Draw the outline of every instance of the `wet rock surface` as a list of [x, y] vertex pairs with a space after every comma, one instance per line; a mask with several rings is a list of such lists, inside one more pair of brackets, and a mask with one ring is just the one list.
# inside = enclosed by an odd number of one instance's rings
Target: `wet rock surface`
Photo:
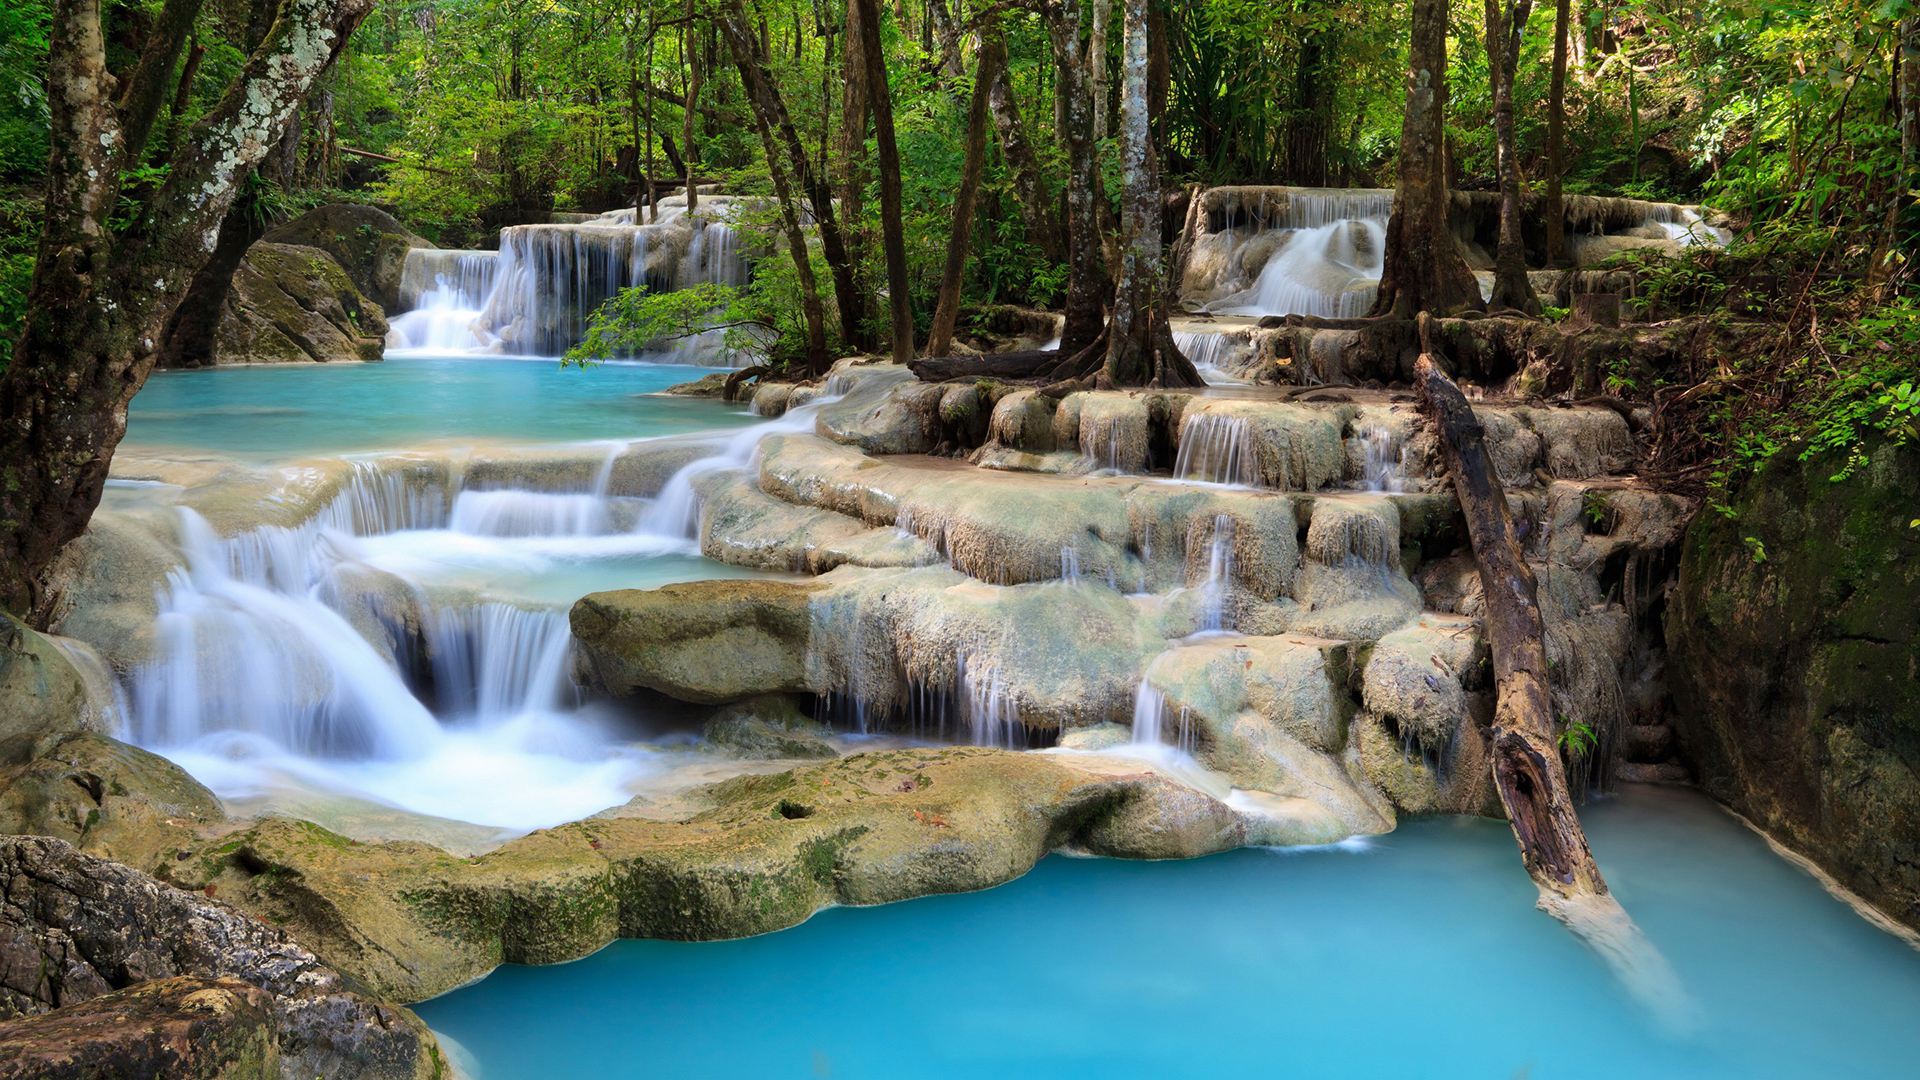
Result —
[[407, 250], [432, 246], [425, 239], [414, 234], [392, 216], [374, 207], [355, 204], [335, 204], [316, 208], [270, 231], [263, 239], [268, 243], [313, 247], [326, 252], [344, 270], [355, 288], [387, 312], [399, 308], [401, 279]]
[[[34, 1040], [33, 1025], [70, 1023], [57, 1011], [153, 981], [184, 976], [237, 982], [183, 992], [167, 987], [97, 1006], [73, 1020], [67, 1031], [95, 1031], [89, 1042], [103, 1055], [119, 1040], [127, 1054], [168, 1053], [168, 1024], [215, 1023], [252, 1047], [236, 1061], [270, 1061], [277, 1048], [281, 1076], [409, 1078], [445, 1075], [433, 1037], [411, 1012], [372, 999], [281, 930], [209, 898], [172, 887], [128, 867], [87, 855], [57, 838], [15, 836], [0, 839], [0, 1016], [50, 1016], [9, 1027], [7, 1035]], [[111, 1021], [118, 1008], [147, 1013], [158, 1027]], [[264, 1075], [263, 1071], [214, 1072], [205, 1075]]]
[[1674, 657], [1674, 735], [1705, 789], [1822, 866], [1842, 883], [1908, 926], [1920, 927], [1920, 703], [1913, 691], [1920, 674], [1920, 530], [1910, 525], [1920, 484], [1920, 448], [1882, 445], [1838, 484], [1829, 479], [1843, 464], [1830, 455], [1802, 463], [1782, 453], [1732, 499], [1732, 516], [1703, 512], [1686, 535], [1679, 584], [1666, 626]]

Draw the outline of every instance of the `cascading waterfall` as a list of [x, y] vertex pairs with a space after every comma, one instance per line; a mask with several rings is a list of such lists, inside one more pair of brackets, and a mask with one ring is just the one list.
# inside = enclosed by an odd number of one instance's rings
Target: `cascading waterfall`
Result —
[[1197, 411], [1188, 414], [1182, 425], [1175, 466], [1175, 479], [1252, 487], [1259, 486], [1260, 474], [1256, 444], [1251, 425], [1244, 417]]
[[565, 604], [486, 592], [516, 573], [540, 579], [558, 559], [607, 554], [692, 551], [692, 544], [621, 530], [619, 511], [637, 501], [610, 493], [613, 464], [627, 443], [614, 443], [585, 491], [461, 490], [457, 479], [409, 464], [356, 463], [338, 495], [302, 526], [257, 528], [225, 539], [192, 510], [178, 510], [184, 566], [170, 575], [149, 660], [129, 676], [127, 735], [179, 761], [225, 797], [245, 797], [295, 780], [409, 810], [518, 831], [571, 820], [626, 800], [649, 755], [601, 736], [569, 676], [571, 641]]
[[[624, 288], [639, 286], [670, 291], [698, 283], [742, 285], [749, 275], [737, 233], [729, 220], [734, 203], [717, 196], [689, 215], [682, 200], [664, 200], [659, 221], [636, 225], [630, 208], [576, 223], [513, 226], [502, 231], [498, 252], [415, 249], [406, 254], [401, 293], [408, 310], [392, 318], [389, 344], [396, 350], [503, 353], [556, 357], [585, 336], [589, 318], [600, 305]], [[683, 363], [732, 364], [722, 335], [704, 334], [666, 344], [663, 360]]]
[[1373, 303], [1384, 266], [1385, 235], [1392, 202], [1392, 192], [1362, 191], [1291, 191], [1280, 227], [1286, 232], [1280, 248], [1269, 257], [1249, 289], [1209, 305], [1207, 310], [1225, 314], [1260, 315], [1306, 315], [1348, 319], [1364, 315]]

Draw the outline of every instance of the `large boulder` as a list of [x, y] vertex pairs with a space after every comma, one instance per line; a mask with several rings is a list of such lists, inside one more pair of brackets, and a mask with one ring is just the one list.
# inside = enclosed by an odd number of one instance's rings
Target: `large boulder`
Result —
[[218, 798], [171, 761], [101, 734], [81, 730], [59, 737], [28, 762], [0, 769], [0, 833], [18, 833], [56, 837], [73, 843], [90, 853], [146, 869], [162, 865], [183, 847], [197, 842], [197, 830], [222, 821], [225, 815]]
[[1909, 926], [1920, 927], [1920, 699], [1913, 690], [1920, 673], [1920, 537], [1914, 493], [1920, 490], [1920, 447], [1881, 445], [1839, 482], [1831, 480], [1844, 464], [1831, 454], [1804, 462], [1781, 454], [1729, 500], [1731, 514], [1702, 513], [1685, 537], [1679, 582], [1667, 618], [1675, 736], [1706, 790], [1811, 858], [1849, 888]]
[[571, 628], [594, 682], [617, 696], [645, 689], [699, 704], [721, 704], [767, 693], [809, 691], [806, 660], [810, 629], [809, 600], [818, 589], [817, 584], [749, 579], [700, 581], [646, 590], [624, 590], [592, 594], [577, 602], [571, 612]]
[[[239, 1025], [238, 1031], [270, 1057], [277, 1049], [279, 1075], [290, 1080], [320, 1076], [410, 1080], [447, 1074], [433, 1036], [411, 1011], [373, 1000], [295, 941], [286, 932], [210, 899], [157, 881], [133, 869], [82, 853], [62, 840], [15, 835], [0, 841], [0, 1018], [54, 1014], [32, 1024], [66, 1024], [57, 1011], [151, 980], [179, 977], [236, 981], [198, 988], [156, 987], [140, 1006], [163, 1029], [224, 1008], [243, 1015], [266, 1011], [269, 1038], [262, 1040], [258, 1021]], [[112, 1040], [98, 1008], [67, 1025], [73, 1035], [91, 1031], [88, 1041]], [[151, 1036], [140, 1024], [119, 1026], [132, 1054]], [[263, 1066], [247, 1071], [163, 1072], [167, 1075], [261, 1076]], [[23, 1026], [0, 1034], [18, 1037]]]
[[215, 364], [380, 360], [388, 327], [382, 308], [358, 290], [343, 269], [325, 251], [313, 247], [264, 242], [253, 245], [236, 271], [215, 332], [213, 355]]
[[386, 310], [394, 310], [400, 303], [400, 288], [407, 250], [432, 246], [429, 241], [415, 234], [390, 215], [374, 207], [356, 204], [333, 204], [314, 209], [268, 232], [264, 238], [267, 243], [306, 246], [325, 251], [342, 267], [356, 288]]
[[97, 726], [86, 679], [52, 639], [38, 633], [0, 611], [0, 766], [31, 760], [43, 747], [73, 733]]

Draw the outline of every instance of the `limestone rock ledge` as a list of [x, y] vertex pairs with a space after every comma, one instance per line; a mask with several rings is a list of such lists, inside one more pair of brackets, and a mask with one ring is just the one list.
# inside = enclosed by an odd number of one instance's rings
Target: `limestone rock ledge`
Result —
[[355, 843], [307, 823], [273, 817], [195, 850], [166, 869], [172, 879], [197, 890], [212, 886], [220, 898], [293, 933], [333, 965], [395, 1000], [421, 1000], [474, 981], [502, 963], [554, 963], [583, 957], [619, 937], [707, 940], [749, 936], [793, 926], [824, 906], [875, 904], [992, 887], [1021, 876], [1046, 854], [1063, 846], [1115, 857], [1187, 858], [1242, 846], [1333, 842], [1354, 831], [1305, 799], [1280, 800], [1247, 814], [1167, 778], [1143, 762], [1096, 754], [1018, 753], [977, 746], [871, 751], [774, 774], [736, 777], [693, 793], [700, 810], [671, 822], [628, 815], [622, 809], [529, 835], [484, 855], [462, 859], [421, 843]]
[[0, 1016], [18, 1018], [0, 1028], [0, 1075], [139, 1075], [308, 1078], [315, 1076], [402, 1080], [445, 1076], [448, 1072], [431, 1033], [410, 1011], [372, 999], [281, 930], [205, 897], [197, 896], [49, 837], [0, 837]]

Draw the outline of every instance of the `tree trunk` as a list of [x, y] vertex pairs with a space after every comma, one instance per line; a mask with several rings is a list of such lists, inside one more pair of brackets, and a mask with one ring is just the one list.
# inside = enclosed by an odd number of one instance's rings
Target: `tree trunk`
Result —
[[1514, 71], [1518, 62], [1520, 38], [1531, 10], [1531, 0], [1519, 0], [1509, 6], [1504, 0], [1485, 0], [1486, 42], [1495, 119], [1497, 176], [1500, 200], [1494, 288], [1489, 306], [1493, 309], [1511, 309], [1538, 316], [1541, 307], [1529, 281], [1521, 218], [1520, 170], [1516, 146], [1513, 95]]
[[1093, 137], [1087, 56], [1080, 42], [1079, 7], [1070, 5], [1065, 11], [1056, 8], [1047, 25], [1058, 70], [1060, 107], [1064, 114], [1059, 134], [1067, 149], [1068, 280], [1062, 351], [1071, 354], [1086, 348], [1102, 331], [1105, 320], [1104, 304], [1111, 293], [1100, 228], [1101, 197], [1097, 155]]
[[1327, 151], [1332, 122], [1336, 79], [1329, 70], [1336, 49], [1332, 42], [1335, 30], [1324, 30], [1309, 34], [1302, 43], [1298, 55], [1294, 84], [1294, 109], [1287, 123], [1287, 178], [1291, 184], [1326, 187], [1328, 181]]
[[867, 88], [877, 148], [882, 210], [882, 236], [891, 313], [891, 355], [896, 363], [905, 363], [914, 355], [914, 325], [904, 238], [904, 212], [899, 160], [877, 0], [857, 0], [862, 6], [862, 42], [866, 60]]
[[1112, 135], [1109, 112], [1111, 96], [1108, 57], [1108, 31], [1114, 0], [1090, 0], [1092, 7], [1089, 47], [1091, 70], [1091, 80], [1093, 131], [1096, 139], [1106, 139]]
[[1192, 365], [1172, 346], [1158, 164], [1151, 132], [1149, 95], [1147, 10], [1150, 0], [1125, 0], [1121, 111], [1122, 225], [1122, 269], [1115, 295], [1101, 384], [1119, 386], [1153, 385], [1175, 387], [1203, 385]]
[[1589, 850], [1573, 804], [1556, 741], [1544, 633], [1535, 580], [1516, 538], [1503, 488], [1486, 449], [1484, 430], [1463, 394], [1442, 371], [1431, 353], [1424, 351], [1415, 364], [1423, 407], [1436, 426], [1478, 566], [1484, 597], [1484, 627], [1491, 651], [1497, 696], [1492, 728], [1493, 779], [1529, 872], [1546, 899], [1571, 900], [1585, 896], [1605, 896], [1608, 889]]
[[781, 213], [783, 228], [800, 287], [803, 317], [807, 334], [806, 356], [809, 373], [815, 375], [825, 373], [830, 363], [825, 337], [824, 311], [813, 269], [805, 231], [801, 223], [795, 193], [781, 160], [781, 154], [770, 124], [757, 108], [753, 113]]
[[994, 65], [997, 75], [990, 86], [990, 102], [1003, 158], [1012, 177], [1014, 192], [1023, 212], [1029, 239], [1050, 262], [1063, 262], [1068, 255], [1057, 205], [1048, 195], [1036, 154], [1026, 135], [1009, 74], [1003, 31], [997, 19], [989, 19], [981, 25], [979, 32], [981, 52], [993, 51], [998, 55]]
[[756, 118], [765, 124], [778, 149], [783, 150], [791, 178], [805, 194], [821, 240], [821, 247], [834, 281], [837, 310], [843, 328], [858, 325], [862, 317], [858, 291], [841, 234], [829, 184], [823, 174], [815, 173], [763, 52], [759, 51], [759, 36], [750, 28], [743, 5], [735, 0], [716, 21], [727, 40]]
[[1562, 267], [1570, 265], [1566, 237], [1563, 186], [1565, 167], [1565, 96], [1568, 65], [1571, 0], [1556, 0], [1555, 31], [1548, 108], [1547, 189], [1543, 208], [1546, 232], [1546, 255], [1549, 266]]
[[246, 175], [273, 147], [306, 93], [371, 6], [371, 0], [284, 0], [268, 30], [212, 111], [195, 124], [170, 155], [168, 176], [141, 199], [123, 228], [109, 222], [120, 213], [122, 177], [142, 158], [199, 6], [197, 0], [169, 0], [162, 9], [132, 70], [116, 73], [109, 68], [98, 0], [59, 0], [53, 11], [47, 72], [52, 151], [47, 168], [43, 229], [21, 335], [0, 391], [0, 605], [43, 626], [52, 606], [42, 575], [63, 547], [82, 532], [100, 498], [112, 455], [125, 431], [127, 407], [158, 359], [165, 325], [218, 242], [218, 230]]
[[1482, 307], [1478, 286], [1459, 251], [1449, 227], [1450, 200], [1445, 143], [1447, 3], [1443, 0], [1413, 0], [1408, 84], [1393, 211], [1388, 225], [1383, 275], [1373, 314], [1408, 320], [1422, 310], [1445, 316]]
[[845, 244], [854, 275], [858, 313], [855, 326], [841, 328], [849, 343], [862, 353], [873, 352], [877, 344], [871, 323], [872, 307], [866, 256], [870, 242], [863, 205], [869, 175], [866, 152], [866, 135], [869, 110], [860, 0], [847, 0], [843, 65], [845, 86], [842, 102], [840, 210], [845, 226]]
[[952, 227], [935, 310], [926, 348], [927, 356], [944, 356], [950, 351], [952, 337], [957, 320], [976, 203], [984, 164], [990, 87], [997, 74], [993, 66], [1000, 61], [997, 53], [982, 48], [978, 57], [969, 111], [961, 185], [956, 198]]
[[699, 51], [695, 46], [695, 0], [687, 0], [681, 34], [681, 50], [687, 70], [687, 81], [683, 117], [684, 194], [688, 213], [692, 214], [698, 207], [698, 194], [695, 174], [696, 160], [695, 127], [702, 73]]

